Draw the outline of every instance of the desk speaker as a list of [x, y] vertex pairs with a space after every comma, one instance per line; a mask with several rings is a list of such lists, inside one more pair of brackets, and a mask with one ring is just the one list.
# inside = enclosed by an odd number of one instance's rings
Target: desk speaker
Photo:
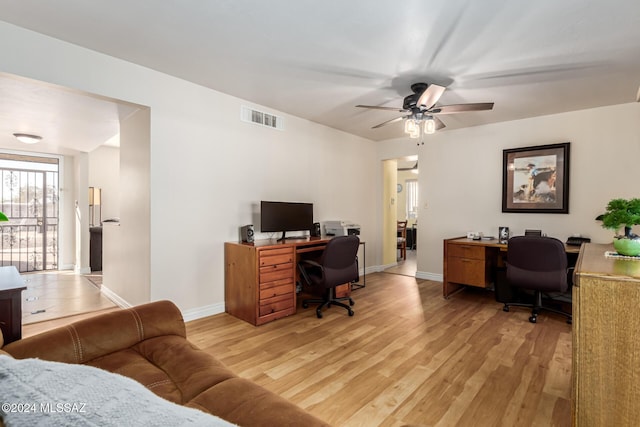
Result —
[[316, 222], [315, 224], [314, 222], [310, 230], [310, 235], [313, 237], [321, 237], [321, 228], [320, 223]]
[[254, 242], [254, 232], [253, 225], [244, 225], [246, 226], [242, 226], [240, 230], [241, 238], [243, 242], [252, 243]]

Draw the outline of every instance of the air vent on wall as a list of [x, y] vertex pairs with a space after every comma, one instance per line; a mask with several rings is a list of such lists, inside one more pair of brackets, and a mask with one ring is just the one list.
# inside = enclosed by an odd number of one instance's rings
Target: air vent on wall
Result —
[[271, 128], [282, 130], [284, 129], [284, 122], [283, 118], [278, 116], [257, 110], [245, 106], [241, 106], [241, 120], [245, 122], [257, 124]]

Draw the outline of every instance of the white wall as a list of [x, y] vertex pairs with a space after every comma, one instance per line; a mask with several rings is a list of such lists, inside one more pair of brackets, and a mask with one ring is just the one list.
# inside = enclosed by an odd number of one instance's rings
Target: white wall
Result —
[[[102, 220], [120, 216], [120, 149], [116, 147], [102, 146], [89, 153], [89, 187], [101, 188], [101, 202]], [[99, 225], [98, 217], [100, 217], [96, 211], [96, 225]]]
[[120, 124], [119, 176], [113, 178], [119, 182], [118, 202], [120, 223], [105, 222], [103, 226], [103, 289], [113, 299], [125, 306], [141, 304], [150, 300], [151, 290], [150, 251], [150, 152], [149, 148], [150, 138], [149, 130], [150, 120], [149, 109], [143, 108], [130, 116]]
[[[463, 235], [468, 231], [480, 231], [488, 235], [497, 235], [498, 226], [508, 226], [513, 234], [523, 234], [525, 228], [542, 229], [546, 234], [564, 240], [575, 232], [590, 237], [594, 242], [605, 243], [611, 241], [612, 232], [603, 229], [594, 218], [603, 211], [608, 201], [615, 197], [638, 197], [640, 170], [637, 165], [640, 158], [640, 104], [632, 103], [450, 131], [444, 131], [425, 138], [425, 144], [417, 148], [420, 166], [419, 182], [421, 207], [419, 215], [418, 242], [418, 272], [426, 278], [441, 278], [443, 239]], [[569, 214], [501, 213], [502, 167], [502, 149], [549, 144], [571, 141]], [[407, 139], [379, 142], [379, 159], [393, 158], [416, 153], [416, 145]]]
[[276, 131], [239, 121], [240, 105], [251, 105], [242, 100], [145, 68], [0, 22], [0, 70], [6, 72], [73, 88], [150, 107], [150, 299], [172, 299], [186, 314], [203, 315], [220, 311], [224, 300], [224, 275], [223, 242], [238, 239], [238, 226], [256, 222], [255, 208], [261, 199], [314, 202], [316, 220], [346, 219], [362, 224], [362, 239], [367, 240], [367, 265], [377, 265], [380, 259], [378, 194], [376, 146], [373, 142], [269, 109], [263, 109], [285, 117], [285, 131]]

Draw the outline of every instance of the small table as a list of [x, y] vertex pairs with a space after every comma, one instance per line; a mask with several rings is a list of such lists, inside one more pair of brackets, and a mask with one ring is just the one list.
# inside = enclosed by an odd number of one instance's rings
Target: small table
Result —
[[23, 280], [15, 266], [0, 267], [0, 328], [2, 332], [5, 344], [21, 339], [22, 335], [22, 328], [21, 321], [22, 314], [21, 293], [26, 287]]

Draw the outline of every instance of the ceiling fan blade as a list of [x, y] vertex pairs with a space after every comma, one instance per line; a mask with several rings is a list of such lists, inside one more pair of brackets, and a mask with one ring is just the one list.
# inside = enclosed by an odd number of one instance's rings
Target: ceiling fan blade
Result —
[[417, 107], [423, 106], [428, 109], [434, 106], [436, 102], [440, 99], [446, 88], [435, 84], [430, 84], [426, 89], [420, 96], [416, 104]]
[[415, 165], [411, 167], [399, 168], [396, 169], [399, 171], [408, 171], [417, 170], [418, 168], [418, 162], [416, 161]]
[[391, 107], [375, 106], [361, 105], [357, 105], [354, 107], [362, 108], [373, 109], [389, 111], [403, 112], [407, 112], [408, 111], [398, 107]]
[[458, 104], [449, 105], [434, 107], [427, 112], [430, 114], [450, 114], [473, 111], [478, 111], [491, 110], [495, 104], [492, 102], [488, 103], [480, 103]]
[[380, 128], [380, 127], [393, 123], [398, 122], [404, 119], [405, 118], [403, 115], [402, 117], [398, 117], [381, 123], [377, 125], [372, 127], [372, 129]]
[[446, 126], [438, 117], [434, 116], [433, 115], [433, 119], [435, 122], [435, 129], [436, 131], [442, 129], [446, 127]]

